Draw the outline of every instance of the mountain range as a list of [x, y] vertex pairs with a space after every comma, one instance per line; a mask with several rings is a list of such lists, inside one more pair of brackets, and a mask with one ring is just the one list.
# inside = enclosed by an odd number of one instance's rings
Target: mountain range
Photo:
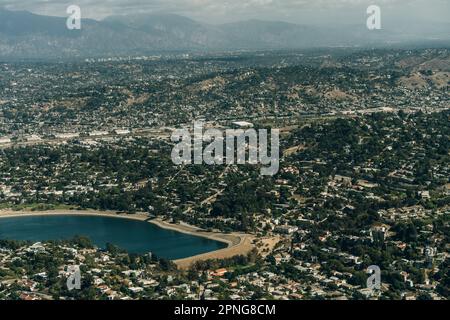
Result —
[[412, 28], [395, 28], [369, 31], [365, 25], [332, 27], [303, 25], [274, 21], [251, 20], [218, 25], [204, 24], [182, 16], [171, 14], [156, 15], [150, 14], [112, 16], [100, 21], [83, 18], [81, 30], [69, 30], [66, 26], [67, 18], [39, 15], [24, 11], [11, 11], [0, 9], [0, 58], [18, 58], [28, 59], [85, 57], [125, 55], [137, 55], [165, 51], [247, 50], [282, 49], [297, 49], [327, 47], [381, 46], [396, 43], [426, 41], [430, 40], [441, 41], [448, 44], [450, 40], [450, 24], [442, 25], [429, 25], [424, 29], [423, 24], [417, 31]]

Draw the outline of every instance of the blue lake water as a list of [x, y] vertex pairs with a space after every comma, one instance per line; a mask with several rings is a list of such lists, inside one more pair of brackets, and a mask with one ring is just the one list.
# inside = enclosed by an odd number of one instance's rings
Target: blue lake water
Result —
[[167, 259], [179, 259], [225, 248], [227, 244], [216, 241], [161, 228], [148, 222], [108, 217], [90, 216], [74, 216], [57, 215], [53, 216], [32, 216], [12, 218], [0, 218], [0, 240], [25, 240], [34, 241], [57, 240], [68, 240], [77, 235], [89, 237], [99, 248], [104, 248], [107, 243], [111, 243], [132, 253], [146, 253], [150, 252]]

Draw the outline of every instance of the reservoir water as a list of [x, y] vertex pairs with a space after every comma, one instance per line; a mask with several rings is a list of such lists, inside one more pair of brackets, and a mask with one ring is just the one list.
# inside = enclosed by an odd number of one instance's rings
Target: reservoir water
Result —
[[146, 253], [150, 252], [167, 259], [180, 259], [224, 248], [228, 245], [224, 243], [208, 239], [161, 228], [150, 223], [142, 221], [98, 216], [74, 216], [57, 215], [53, 216], [33, 216], [5, 218], [0, 218], [0, 240], [25, 240], [34, 241], [57, 240], [70, 240], [76, 235], [89, 237], [94, 244], [103, 249], [108, 242], [133, 253]]

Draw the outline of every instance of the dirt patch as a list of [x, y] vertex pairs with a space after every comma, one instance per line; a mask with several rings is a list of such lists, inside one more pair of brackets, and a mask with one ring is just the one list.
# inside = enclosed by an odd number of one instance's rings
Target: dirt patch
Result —
[[283, 153], [283, 155], [284, 157], [292, 155], [297, 153], [305, 149], [307, 147], [304, 145], [299, 145], [286, 149]]

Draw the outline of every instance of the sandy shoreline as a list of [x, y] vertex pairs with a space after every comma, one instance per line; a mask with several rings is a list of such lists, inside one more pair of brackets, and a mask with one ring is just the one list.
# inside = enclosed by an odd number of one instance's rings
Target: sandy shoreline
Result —
[[8, 218], [34, 216], [49, 216], [62, 215], [85, 216], [99, 216], [146, 221], [155, 225], [161, 228], [201, 237], [221, 242], [227, 244], [227, 248], [222, 249], [198, 255], [177, 260], [174, 261], [180, 269], [185, 269], [197, 261], [212, 259], [220, 259], [229, 258], [238, 255], [244, 255], [251, 251], [255, 247], [254, 242], [255, 237], [249, 234], [233, 233], [228, 234], [215, 232], [208, 232], [194, 226], [183, 224], [172, 224], [160, 219], [154, 219], [150, 220], [147, 214], [140, 213], [132, 214], [125, 214], [112, 211], [78, 210], [61, 210], [39, 211], [17, 211], [5, 209], [0, 211], [0, 218]]

